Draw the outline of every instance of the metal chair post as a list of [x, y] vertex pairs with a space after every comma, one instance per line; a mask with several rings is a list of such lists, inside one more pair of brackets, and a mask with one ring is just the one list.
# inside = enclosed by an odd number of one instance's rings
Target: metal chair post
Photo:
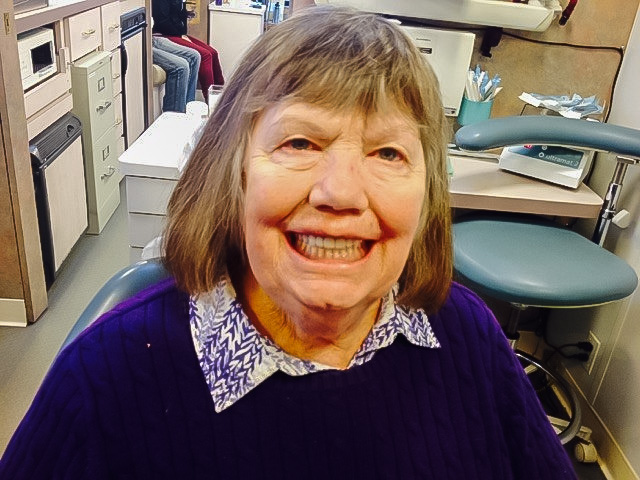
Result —
[[622, 156], [618, 155], [616, 158], [616, 165], [604, 199], [592, 238], [593, 242], [603, 246], [610, 225], [617, 212], [617, 203], [621, 193], [624, 178], [626, 174], [629, 165], [635, 165], [640, 162], [637, 158]]

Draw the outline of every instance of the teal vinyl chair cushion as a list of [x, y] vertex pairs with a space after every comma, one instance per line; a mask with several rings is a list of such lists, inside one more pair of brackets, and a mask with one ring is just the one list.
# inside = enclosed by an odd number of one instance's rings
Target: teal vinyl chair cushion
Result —
[[456, 274], [461, 281], [480, 293], [505, 301], [522, 305], [552, 307], [577, 307], [600, 304], [621, 299], [631, 294], [636, 288], [638, 280], [634, 270], [623, 260], [579, 234], [539, 217], [502, 214], [474, 215], [456, 221], [453, 228], [454, 240], [454, 262]]
[[79, 333], [105, 313], [120, 303], [152, 285], [170, 276], [169, 272], [165, 268], [160, 259], [151, 259], [137, 262], [122, 269], [115, 274], [103, 285], [90, 302], [73, 326], [62, 345], [61, 349], [70, 343]]

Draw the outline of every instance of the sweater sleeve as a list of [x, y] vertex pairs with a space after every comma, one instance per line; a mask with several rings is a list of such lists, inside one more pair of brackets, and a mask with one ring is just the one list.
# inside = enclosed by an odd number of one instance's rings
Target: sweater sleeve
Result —
[[153, 32], [168, 36], [180, 36], [187, 34], [187, 13], [183, 0], [152, 0]]
[[67, 350], [56, 361], [45, 378], [33, 402], [12, 438], [0, 462], [0, 480], [31, 480], [59, 478], [79, 479], [88, 478], [97, 479], [96, 470], [89, 476], [88, 448], [91, 442], [88, 436], [88, 422], [84, 407], [84, 400], [81, 390], [70, 364]]
[[495, 328], [495, 346], [494, 367], [495, 376], [493, 384], [504, 432], [506, 444], [510, 454], [510, 460], [515, 478], [524, 480], [528, 479], [567, 480], [577, 478], [570, 460], [559, 440], [545, 413], [536, 393], [525, 373], [523, 368], [507, 341], [500, 328]]

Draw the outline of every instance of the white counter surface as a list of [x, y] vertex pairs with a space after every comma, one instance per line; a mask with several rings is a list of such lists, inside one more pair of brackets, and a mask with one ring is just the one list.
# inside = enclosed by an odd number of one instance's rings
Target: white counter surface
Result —
[[178, 179], [190, 152], [195, 143], [197, 132], [201, 123], [197, 118], [183, 113], [171, 112], [163, 112], [150, 126], [119, 158], [120, 170], [123, 175], [139, 176], [166, 179]]
[[236, 7], [221, 5], [215, 5], [215, 3], [210, 3], [208, 7], [209, 11], [217, 11], [237, 13], [248, 14], [263, 15], [265, 10], [265, 6], [261, 6], [260, 8], [246, 7]]

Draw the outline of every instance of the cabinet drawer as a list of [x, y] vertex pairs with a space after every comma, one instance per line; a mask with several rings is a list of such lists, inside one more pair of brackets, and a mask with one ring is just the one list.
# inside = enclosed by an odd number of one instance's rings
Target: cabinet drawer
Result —
[[67, 94], [71, 88], [71, 76], [68, 70], [65, 72], [59, 73], [25, 93], [24, 96], [25, 112], [27, 119], [49, 104], [53, 100]]
[[40, 133], [66, 113], [72, 110], [73, 106], [72, 94], [68, 91], [67, 93], [50, 104], [32, 116], [27, 119], [27, 127], [28, 137], [30, 140]]
[[94, 138], [99, 137], [116, 123], [116, 114], [114, 100], [112, 90], [110, 63], [106, 62], [102, 67], [89, 74], [88, 79], [88, 100], [90, 120], [92, 132], [95, 132]]
[[115, 127], [112, 127], [104, 136], [94, 143], [91, 158], [92, 164], [93, 178], [87, 180], [93, 183], [93, 192], [95, 196], [95, 205], [99, 211], [106, 200], [111, 194], [113, 189], [118, 188], [119, 180], [119, 176], [117, 170], [117, 144], [115, 134]]
[[171, 180], [154, 178], [126, 176], [127, 196], [127, 208], [130, 213], [144, 213], [151, 214], [166, 215], [169, 199], [177, 183], [177, 180]]
[[156, 215], [129, 213], [128, 215], [129, 245], [132, 247], [144, 247], [163, 232], [166, 222], [166, 217], [162, 215]]
[[124, 127], [123, 117], [122, 102], [122, 96], [123, 95], [119, 94], [114, 97], [116, 112], [116, 124], [115, 122], [116, 131], [117, 151], [119, 157], [125, 150]]
[[121, 92], [122, 90], [121, 65], [121, 55], [120, 50], [118, 48], [112, 51], [111, 63], [112, 85], [113, 94], [115, 95]]
[[67, 44], [69, 46], [71, 62], [94, 50], [101, 46], [101, 38], [100, 9], [96, 8], [64, 19]]
[[101, 6], [100, 9], [101, 18], [102, 44], [104, 50], [113, 50], [119, 45], [121, 40], [120, 25], [120, 5], [118, 1]]
[[117, 138], [118, 146], [118, 156], [122, 155], [125, 151], [126, 150], [125, 145], [125, 139], [123, 135], [122, 135]]
[[114, 96], [114, 106], [115, 124], [117, 129], [121, 132], [119, 135], [122, 135], [123, 129], [123, 121], [124, 113], [123, 115], [122, 95], [123, 94], [119, 93]]

